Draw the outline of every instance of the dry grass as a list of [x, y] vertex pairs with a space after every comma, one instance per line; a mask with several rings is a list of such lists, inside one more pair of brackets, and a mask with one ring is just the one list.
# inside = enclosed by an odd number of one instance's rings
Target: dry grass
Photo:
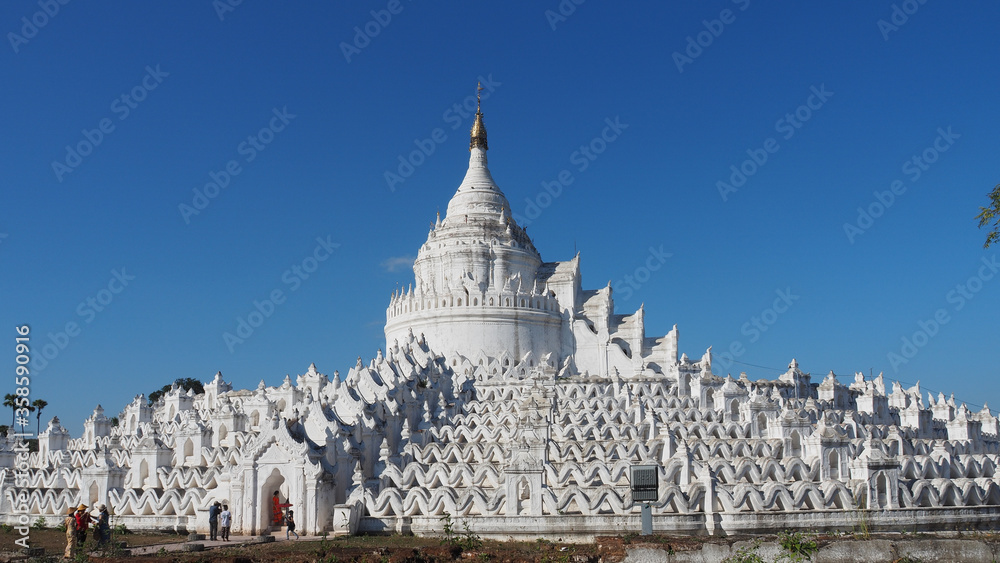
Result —
[[[29, 536], [29, 544], [34, 547], [44, 547], [47, 554], [62, 554], [66, 544], [66, 532], [55, 529], [31, 529]], [[123, 536], [117, 536], [117, 541], [124, 541], [130, 546], [138, 546], [175, 543], [186, 541], [186, 536], [175, 534], [149, 533], [131, 533]], [[14, 542], [22, 537], [17, 531], [4, 529], [0, 534], [0, 552], [18, 552], [22, 549]]]

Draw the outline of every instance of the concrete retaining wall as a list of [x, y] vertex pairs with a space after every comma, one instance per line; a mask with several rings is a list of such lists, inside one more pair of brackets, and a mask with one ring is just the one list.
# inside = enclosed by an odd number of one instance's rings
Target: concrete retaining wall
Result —
[[[957, 563], [990, 563], [1000, 558], [1000, 544], [973, 539], [941, 539], [851, 540], [835, 541], [824, 546], [810, 558], [813, 563], [853, 563], [861, 561], [876, 563], [891, 563], [905, 558], [922, 563], [940, 562]], [[740, 548], [750, 546], [753, 542], [743, 541], [731, 545], [711, 543], [705, 545], [698, 551], [679, 552], [671, 554], [664, 550], [653, 548], [637, 548], [629, 550], [625, 562], [634, 563], [716, 563], [736, 554]], [[766, 561], [775, 561], [784, 552], [777, 542], [762, 542], [756, 552]]]

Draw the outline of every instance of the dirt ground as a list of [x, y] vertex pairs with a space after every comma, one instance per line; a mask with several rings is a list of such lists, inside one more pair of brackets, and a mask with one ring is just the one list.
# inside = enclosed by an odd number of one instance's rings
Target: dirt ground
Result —
[[[322, 563], [361, 562], [413, 562], [468, 561], [519, 562], [551, 561], [580, 562], [614, 561], [624, 556], [625, 552], [621, 538], [603, 538], [599, 544], [564, 544], [540, 540], [533, 542], [504, 542], [457, 537], [449, 543], [439, 538], [427, 538], [408, 536], [362, 536], [322, 539], [312, 538], [308, 541], [281, 541], [261, 544], [243, 543], [217, 547], [199, 552], [175, 551], [188, 537], [174, 534], [134, 534], [117, 537], [129, 547], [162, 545], [163, 549], [148, 555], [109, 554], [91, 551], [88, 560], [94, 563], [126, 562], [131, 563], [235, 563], [318, 562]], [[65, 545], [65, 532], [46, 530], [31, 530], [30, 543], [33, 547], [44, 547], [46, 556], [61, 556]], [[27, 560], [14, 541], [20, 537], [15, 531], [0, 531], [0, 561]]]
[[[620, 561], [631, 547], [648, 546], [677, 551], [699, 549], [708, 538], [667, 536], [640, 537], [636, 535], [598, 538], [593, 544], [557, 543], [542, 539], [531, 541], [506, 541], [482, 540], [475, 536], [456, 534], [450, 539], [392, 535], [318, 538], [310, 538], [306, 541], [282, 541], [260, 544], [247, 542], [215, 547], [199, 552], [178, 551], [187, 535], [144, 533], [131, 533], [116, 538], [131, 548], [142, 546], [161, 546], [162, 550], [152, 547], [148, 555], [132, 555], [90, 552], [89, 561], [96, 563], [275, 563], [280, 562], [309, 563], [375, 562], [384, 563], [420, 563], [455, 561], [591, 563]], [[61, 556], [65, 545], [65, 533], [57, 530], [31, 530], [30, 541], [32, 546], [44, 548], [46, 556]], [[5, 530], [0, 533], [0, 562], [27, 560], [14, 542], [19, 536], [15, 531]]]
[[[532, 541], [505, 541], [481, 540], [474, 535], [455, 534], [450, 539], [392, 535], [319, 538], [304, 538], [299, 541], [278, 541], [270, 543], [234, 543], [230, 545], [211, 544], [209, 549], [199, 552], [179, 551], [188, 536], [173, 534], [135, 533], [117, 537], [131, 548], [146, 546], [150, 553], [145, 555], [132, 555], [89, 552], [89, 561], [96, 563], [330, 563], [356, 562], [401, 563], [423, 563], [452, 561], [521, 562], [609, 563], [622, 560], [628, 549], [639, 547], [654, 547], [669, 552], [698, 550], [707, 542], [731, 543], [751, 539], [773, 540], [775, 536], [711, 538], [702, 536], [673, 536], [657, 535], [645, 537], [633, 534], [613, 537], [600, 537], [593, 543], [580, 544], [551, 542], [543, 539]], [[65, 543], [65, 534], [56, 530], [32, 530], [30, 538], [33, 546], [45, 548], [46, 556], [61, 557]], [[15, 531], [5, 530], [0, 533], [0, 563], [27, 560], [13, 541], [20, 537]], [[845, 536], [820, 534], [807, 536], [820, 546]], [[996, 542], [997, 536], [992, 533], [988, 539]]]
[[[89, 561], [96, 563], [126, 562], [131, 563], [258, 563], [295, 562], [308, 563], [374, 562], [405, 563], [456, 561], [527, 562], [558, 562], [576, 563], [621, 560], [632, 539], [619, 537], [599, 538], [597, 542], [590, 544], [556, 543], [541, 539], [531, 542], [480, 540], [474, 537], [456, 536], [449, 542], [441, 538], [428, 538], [399, 535], [340, 537], [326, 539], [312, 538], [308, 541], [282, 541], [261, 544], [243, 543], [217, 547], [199, 552], [174, 551], [187, 539], [187, 535], [132, 533], [116, 538], [130, 547], [161, 545], [162, 549], [147, 555], [110, 554], [93, 551], [89, 553]], [[30, 542], [33, 547], [44, 547], [46, 556], [61, 557], [65, 544], [65, 533], [57, 530], [31, 530]], [[13, 531], [5, 530], [0, 533], [0, 561], [27, 560], [14, 541], [21, 536]]]
[[[222, 563], [270, 563], [283, 562], [308, 563], [359, 562], [414, 563], [456, 561], [526, 562], [556, 561], [577, 562], [598, 562], [601, 558], [595, 545], [556, 544], [549, 542], [501, 542], [486, 540], [469, 545], [448, 545], [438, 538], [422, 538], [402, 536], [362, 536], [309, 542], [285, 542], [221, 549], [210, 561]], [[174, 562], [195, 563], [199, 559], [190, 555], [186, 558], [176, 558]], [[163, 558], [150, 558], [158, 563], [163, 563]], [[620, 550], [620, 556], [624, 557], [624, 550]]]
[[[57, 553], [61, 555], [66, 545], [66, 539], [65, 532], [55, 529], [31, 529], [29, 536], [29, 543], [34, 547], [43, 547], [47, 555]], [[129, 546], [138, 546], [181, 543], [187, 540], [187, 535], [169, 534], [128, 534], [117, 539], [121, 541], [126, 541]], [[16, 531], [4, 528], [0, 533], [0, 553], [19, 552], [21, 548], [13, 542], [21, 537]]]

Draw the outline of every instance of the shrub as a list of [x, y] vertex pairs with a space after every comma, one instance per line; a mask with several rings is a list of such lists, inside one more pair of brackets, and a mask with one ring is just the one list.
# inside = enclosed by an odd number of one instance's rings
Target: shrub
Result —
[[756, 552], [761, 543], [760, 540], [755, 540], [752, 545], [739, 548], [736, 553], [722, 561], [725, 563], [766, 563], [763, 557]]
[[785, 552], [778, 560], [786, 559], [790, 561], [797, 562], [811, 560], [811, 555], [819, 550], [818, 545], [816, 541], [810, 536], [801, 532], [783, 532], [779, 534], [779, 543]]

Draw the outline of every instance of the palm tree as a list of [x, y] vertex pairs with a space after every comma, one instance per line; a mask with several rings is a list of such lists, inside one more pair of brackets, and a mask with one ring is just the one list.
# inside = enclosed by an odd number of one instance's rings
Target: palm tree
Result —
[[12, 422], [11, 426], [13, 429], [14, 424], [17, 406], [17, 396], [9, 393], [4, 396], [3, 406], [12, 408]]
[[40, 418], [42, 414], [42, 410], [48, 405], [47, 401], [41, 399], [37, 399], [33, 401], [31, 406], [37, 409], [36, 422], [37, 420], [36, 435], [40, 434]]
[[5, 394], [4, 399], [3, 406], [12, 408], [12, 423], [11, 428], [15, 427], [16, 413], [19, 408], [26, 408], [30, 412], [35, 412], [35, 407], [31, 405], [24, 407], [19, 407], [18, 402], [19, 396], [12, 394]]

